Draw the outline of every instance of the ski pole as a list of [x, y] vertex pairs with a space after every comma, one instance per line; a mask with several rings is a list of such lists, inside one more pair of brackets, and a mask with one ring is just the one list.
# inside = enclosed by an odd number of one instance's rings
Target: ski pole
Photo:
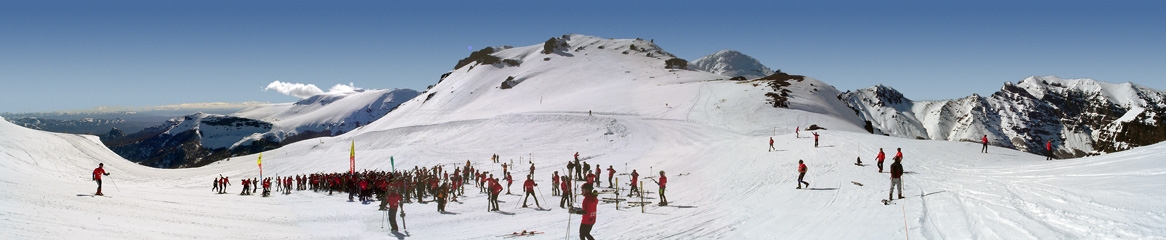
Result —
[[[541, 191], [541, 189], [540, 189], [536, 187], [537, 188], [535, 188], [537, 192], [538, 192], [540, 197], [542, 197], [544, 201], [548, 201], [547, 200]], [[537, 198], [536, 200], [536, 204], [538, 204]]]
[[120, 191], [120, 190], [117, 186], [115, 180], [114, 182], [112, 176], [108, 177], [110, 178], [110, 182], [115, 186], [115, 191], [116, 189], [119, 193]]

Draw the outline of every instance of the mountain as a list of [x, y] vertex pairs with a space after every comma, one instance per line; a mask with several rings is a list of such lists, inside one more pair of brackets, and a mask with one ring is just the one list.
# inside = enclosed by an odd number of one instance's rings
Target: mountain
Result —
[[774, 71], [762, 64], [757, 60], [740, 52], [732, 50], [723, 50], [697, 59], [688, 64], [690, 68], [730, 77], [743, 77], [747, 79], [754, 79], [774, 74]]
[[[180, 168], [201, 166], [236, 155], [244, 155], [274, 149], [290, 143], [320, 137], [338, 135], [360, 127], [378, 119], [394, 109], [401, 103], [417, 96], [417, 92], [409, 89], [388, 90], [359, 90], [355, 92], [319, 94], [294, 103], [260, 105], [227, 115], [198, 113], [169, 120], [162, 124], [119, 138], [103, 138], [104, 143], [121, 156], [144, 165], [162, 168]], [[118, 134], [112, 133], [106, 136], [114, 136]]]
[[64, 120], [41, 117], [25, 116], [14, 118], [6, 118], [8, 121], [20, 126], [32, 129], [70, 133], [87, 133], [94, 134], [107, 131], [112, 128], [132, 126], [132, 124], [121, 118], [106, 119], [92, 118], [83, 118], [72, 120]]
[[[429, 90], [369, 124], [340, 135], [297, 142], [262, 153], [262, 169], [256, 163], [259, 154], [243, 155], [189, 169], [154, 169], [122, 159], [90, 136], [41, 132], [0, 121], [0, 201], [1, 231], [13, 239], [76, 238], [156, 239], [291, 238], [406, 238], [405, 233], [392, 233], [381, 225], [385, 215], [373, 204], [350, 203], [344, 195], [301, 190], [267, 197], [240, 195], [238, 179], [323, 173], [348, 173], [352, 150], [357, 170], [427, 172], [439, 165], [448, 173], [469, 162], [477, 171], [502, 177], [501, 164], [488, 159], [497, 153], [519, 180], [531, 173], [545, 208], [521, 208], [522, 195], [500, 195], [500, 212], [481, 211], [488, 197], [469, 187], [444, 213], [435, 211], [431, 196], [401, 206], [407, 213], [409, 239], [496, 239], [527, 230], [545, 232], [530, 239], [577, 238], [580, 217], [554, 205], [550, 175], [567, 170], [563, 167], [576, 151], [587, 163], [616, 169], [614, 189], [601, 188], [599, 203], [593, 233], [598, 238], [637, 239], [980, 239], [1155, 239], [1166, 235], [1160, 182], [1166, 181], [1166, 165], [1159, 164], [1166, 150], [1166, 142], [1089, 158], [1046, 161], [1041, 156], [993, 146], [987, 154], [978, 153], [978, 143], [926, 141], [866, 133], [862, 119], [840, 99], [839, 91], [811, 77], [776, 72], [758, 79], [735, 81], [707, 72], [665, 67], [673, 57], [649, 41], [569, 35], [555, 38], [548, 52], [544, 43], [479, 53], [447, 74]], [[854, 166], [856, 156], [869, 162], [879, 149], [904, 149], [904, 197], [885, 206], [879, 201], [888, 195], [888, 175], [870, 165]], [[113, 175], [105, 177], [104, 197], [89, 196], [96, 189], [89, 175], [99, 162]], [[629, 175], [634, 170], [640, 174], [639, 183], [647, 192], [642, 198], [626, 199]], [[210, 194], [207, 182], [223, 175], [233, 180], [227, 194]], [[822, 126], [819, 148], [811, 137], [794, 136], [794, 127]], [[798, 161], [806, 162], [808, 188], [796, 189]], [[666, 192], [652, 181], [668, 177]], [[663, 191], [671, 205], [656, 206]], [[200, 117], [204, 119], [230, 119], [222, 115]], [[630, 206], [643, 200], [647, 206]]]
[[923, 139], [979, 142], [982, 135], [987, 135], [993, 145], [1017, 149], [1043, 155], [1045, 142], [1052, 139], [1058, 158], [1071, 158], [1120, 151], [1139, 146], [1146, 146], [1166, 140], [1166, 107], [1166, 93], [1131, 83], [1114, 84], [1088, 79], [1062, 79], [1054, 76], [1038, 77], [1025, 78], [1017, 84], [1008, 83], [999, 91], [990, 96], [973, 95], [961, 99], [938, 101], [912, 101], [892, 88], [880, 85], [842, 94], [841, 98], [857, 111], [864, 121], [870, 121], [877, 132], [894, 136]]

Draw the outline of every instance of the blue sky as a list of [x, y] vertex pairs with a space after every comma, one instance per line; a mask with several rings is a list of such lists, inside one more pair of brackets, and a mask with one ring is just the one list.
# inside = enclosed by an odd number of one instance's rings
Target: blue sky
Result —
[[610, 38], [650, 38], [666, 50], [689, 61], [725, 48], [753, 56], [771, 68], [818, 78], [844, 91], [882, 84], [896, 88], [916, 100], [960, 98], [975, 93], [986, 95], [998, 90], [1004, 82], [1015, 82], [1031, 75], [1055, 75], [1066, 78], [1091, 78], [1111, 82], [1133, 82], [1161, 90], [1166, 86], [1166, 2], [1156, 1], [573, 1], [150, 1], [0, 1], [0, 80], [4, 89], [0, 97], [0, 112], [77, 110], [105, 106], [136, 107], [198, 102], [290, 102], [298, 99], [263, 88], [273, 81], [314, 84], [326, 91], [331, 85], [351, 83], [359, 88], [407, 88], [422, 90], [472, 51], [487, 46], [540, 44], [548, 38], [571, 32]]

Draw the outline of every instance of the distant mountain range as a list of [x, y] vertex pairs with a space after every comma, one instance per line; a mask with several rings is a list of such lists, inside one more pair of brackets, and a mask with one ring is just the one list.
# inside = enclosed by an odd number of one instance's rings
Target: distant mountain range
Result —
[[161, 168], [180, 168], [201, 166], [236, 155], [244, 155], [274, 149], [287, 144], [313, 138], [339, 135], [373, 122], [394, 109], [401, 103], [418, 95], [417, 91], [406, 89], [389, 90], [364, 90], [348, 93], [329, 93], [313, 96], [294, 103], [260, 105], [227, 115], [198, 113], [171, 119], [162, 124], [151, 127], [136, 133], [126, 134], [116, 128], [101, 136], [103, 143], [116, 153], [127, 159], [144, 165]]

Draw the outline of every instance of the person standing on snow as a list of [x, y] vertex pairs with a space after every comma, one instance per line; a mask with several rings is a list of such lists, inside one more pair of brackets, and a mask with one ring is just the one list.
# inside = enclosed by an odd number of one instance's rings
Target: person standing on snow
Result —
[[773, 137], [770, 137], [769, 140], [769, 148], [770, 146], [769, 150], [770, 152], [774, 150], [775, 150]]
[[982, 153], [987, 153], [988, 145], [988, 140], [987, 135], [984, 135], [981, 140], [982, 140]]
[[595, 187], [599, 187], [601, 184], [601, 178], [602, 172], [601, 168], [599, 164], [594, 165], [596, 166], [594, 174], [596, 175], [595, 183], [596, 181]]
[[903, 159], [903, 155], [901, 151], [901, 148], [897, 148], [897, 152], [895, 158], [894, 156], [893, 160], [898, 161], [904, 160]]
[[590, 233], [596, 221], [596, 213], [598, 201], [598, 193], [594, 191], [592, 185], [586, 183], [583, 187], [583, 191], [584, 199], [582, 204], [583, 212], [582, 220], [579, 227], [580, 240], [594, 240], [594, 237]]
[[635, 169], [634, 168], [631, 174], [632, 178], [631, 179], [631, 186], [630, 191], [628, 195], [628, 197], [630, 197], [634, 194], [639, 195], [639, 190], [637, 186], [638, 181], [638, 177], [639, 175]]
[[885, 158], [885, 154], [882, 148], [880, 148], [879, 151], [878, 155], [876, 156], [877, 164], [878, 168], [880, 173], [883, 172], [883, 165]]
[[810, 183], [806, 181], [803, 180], [806, 173], [808, 169], [803, 160], [799, 160], [799, 164], [798, 169], [799, 174], [798, 181], [798, 185], [797, 189], [802, 189], [802, 184], [806, 184], [805, 185], [807, 189], [810, 184]]
[[528, 206], [527, 201], [530, 197], [534, 197], [537, 207], [542, 209], [536, 194], [535, 196], [535, 191], [534, 187], [537, 186], [532, 176], [528, 176], [528, 179], [523, 183], [526, 194], [524, 198], [523, 205], [524, 208]]
[[[384, 211], [385, 210], [389, 211], [388, 216], [392, 232], [397, 232], [398, 230], [396, 220], [396, 216], [402, 197], [395, 187], [391, 187], [386, 191], [388, 192], [385, 197], [385, 199], [380, 206], [380, 210]], [[387, 204], [388, 208], [385, 208]]]
[[1047, 157], [1046, 160], [1052, 160], [1053, 158], [1053, 147], [1051, 141], [1052, 140], [1048, 140], [1046, 144]]
[[560, 195], [558, 185], [559, 187], [560, 178], [558, 172], [559, 171], [554, 171], [553, 175], [552, 176], [553, 180], [552, 181], [552, 196], [558, 196]]
[[819, 145], [819, 134], [815, 133], [817, 132], [812, 132], [812, 133], [814, 137], [814, 146], [816, 149]]
[[220, 179], [217, 177], [215, 177], [212, 184], [213, 184], [212, 191], [213, 192], [217, 193], [219, 190], [220, 186], [219, 181], [220, 183]]
[[800, 126], [799, 126], [795, 128], [795, 134], [796, 138], [800, 138]]
[[565, 208], [569, 207], [573, 208], [573, 203], [571, 191], [570, 174], [563, 176], [559, 186], [561, 190], [560, 191], [561, 199], [560, 204], [560, 208]]
[[899, 191], [898, 199], [903, 199], [903, 192], [902, 187], [901, 176], [903, 173], [903, 167], [901, 164], [901, 160], [895, 159], [893, 165], [892, 163], [890, 167], [891, 177], [891, 185], [890, 192], [888, 197], [888, 201], [893, 200], [893, 198], [896, 186]]
[[583, 180], [583, 166], [579, 159], [579, 154], [577, 151], [574, 155], [574, 160], [576, 175], [576, 180]]
[[491, 185], [490, 189], [491, 193], [490, 198], [490, 207], [492, 207], [492, 211], [499, 211], [498, 200], [499, 195], [502, 191], [502, 187], [497, 178], [495, 178], [491, 180]]
[[506, 172], [504, 179], [507, 183], [506, 190], [506, 194], [512, 194], [510, 190], [511, 187], [513, 182], [513, 179], [510, 173], [508, 172]]
[[609, 164], [608, 173], [609, 187], [607, 188], [613, 188], [612, 181], [612, 179], [616, 171], [611, 164], [610, 166]]
[[661, 206], [667, 206], [668, 202], [665, 195], [665, 191], [667, 180], [665, 173], [662, 169], [660, 173], [659, 181], [654, 180], [652, 180], [658, 184], [659, 190], [658, 192], [660, 201], [659, 204]]
[[92, 174], [92, 178], [98, 185], [96, 193], [93, 195], [99, 196], [103, 196], [102, 189], [102, 183], [101, 176], [108, 176], [111, 174], [107, 172], [106, 172], [103, 167], [103, 163], [99, 163], [99, 167], [93, 170]]

